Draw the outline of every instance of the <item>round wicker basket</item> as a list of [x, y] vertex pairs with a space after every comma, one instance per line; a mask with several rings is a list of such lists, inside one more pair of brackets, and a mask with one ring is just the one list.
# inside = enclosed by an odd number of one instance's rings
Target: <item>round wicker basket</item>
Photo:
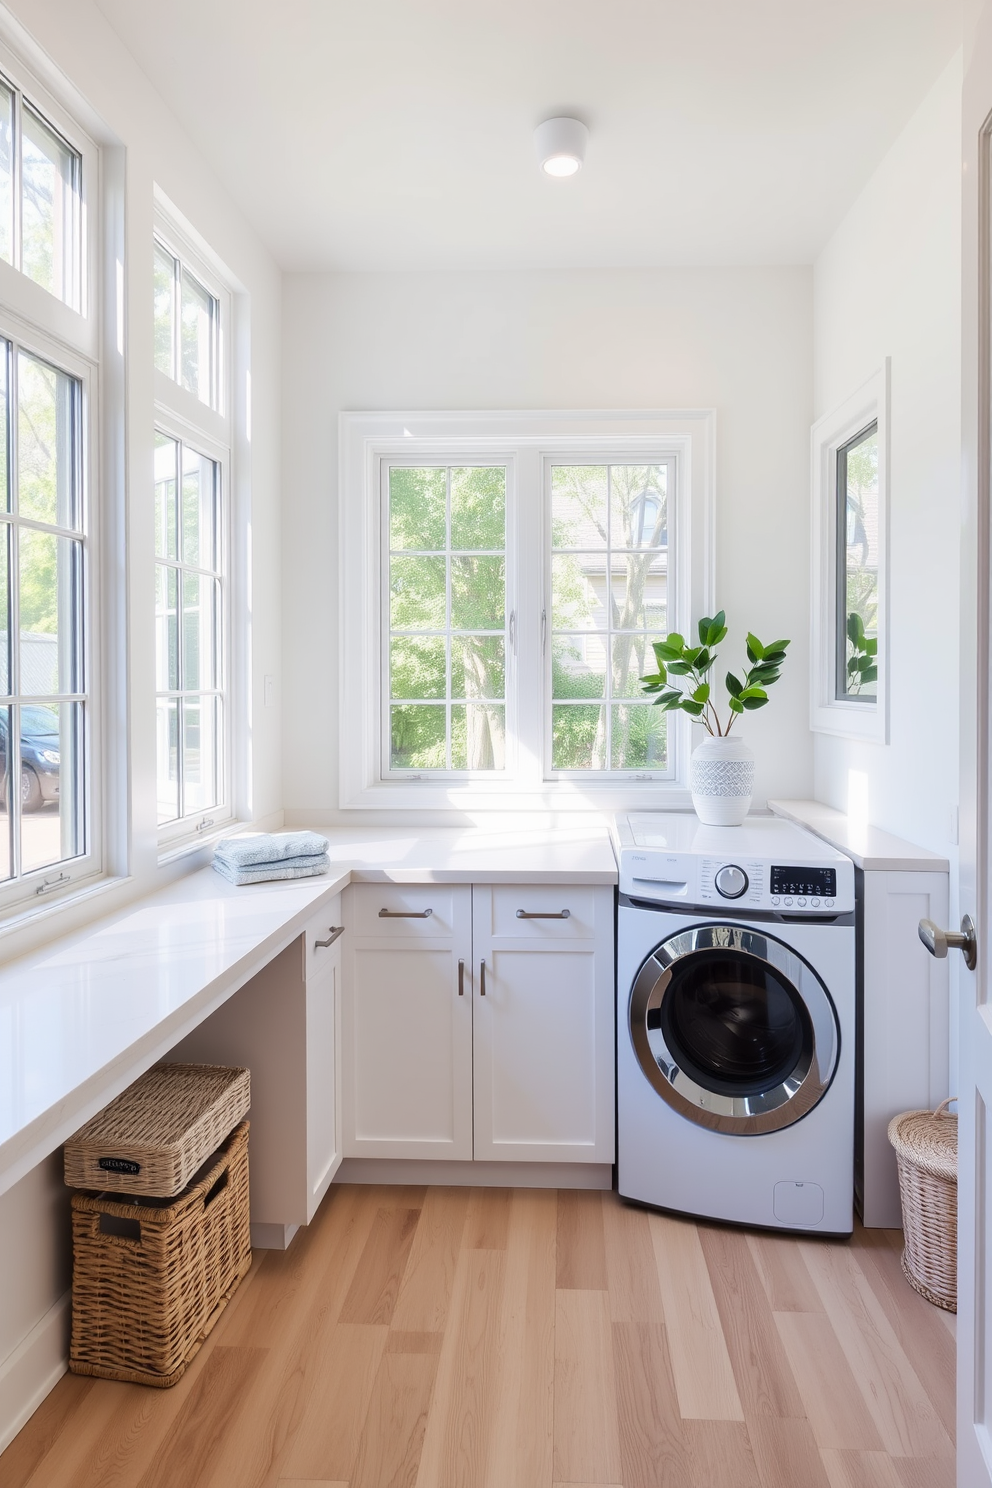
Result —
[[957, 1193], [957, 1117], [946, 1110], [953, 1097], [943, 1102], [935, 1111], [909, 1111], [893, 1118], [888, 1127], [888, 1138], [896, 1153], [903, 1215], [905, 1244], [901, 1265], [908, 1282], [931, 1303], [956, 1313]]

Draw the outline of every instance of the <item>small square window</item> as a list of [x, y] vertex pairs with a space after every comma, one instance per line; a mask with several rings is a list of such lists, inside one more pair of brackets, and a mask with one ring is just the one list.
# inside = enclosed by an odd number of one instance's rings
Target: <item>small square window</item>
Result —
[[154, 352], [156, 368], [210, 408], [219, 409], [220, 301], [181, 260], [156, 239], [154, 250]]

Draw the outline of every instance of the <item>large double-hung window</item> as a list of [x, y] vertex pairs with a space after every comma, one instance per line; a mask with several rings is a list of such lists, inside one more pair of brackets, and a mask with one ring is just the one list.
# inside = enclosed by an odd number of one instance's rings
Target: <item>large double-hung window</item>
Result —
[[604, 806], [650, 783], [668, 787], [671, 801], [684, 786], [688, 724], [655, 708], [639, 683], [655, 667], [652, 643], [690, 622], [708, 603], [707, 511], [711, 493], [711, 416], [507, 415], [342, 415], [342, 798], [345, 804], [460, 805], [596, 799]]
[[96, 149], [55, 100], [14, 67], [0, 74], [0, 911], [71, 886], [102, 868], [102, 734], [94, 704], [94, 594], [98, 592], [98, 506], [95, 495], [96, 393], [101, 346], [95, 225], [99, 214]]

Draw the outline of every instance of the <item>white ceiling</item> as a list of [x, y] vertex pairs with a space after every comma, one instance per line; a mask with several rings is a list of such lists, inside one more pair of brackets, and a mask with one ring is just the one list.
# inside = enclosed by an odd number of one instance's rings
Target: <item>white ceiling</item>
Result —
[[[276, 0], [170, 0], [168, 7], [131, 0], [96, 0], [285, 269], [574, 267], [810, 263], [959, 42], [959, 0]], [[538, 172], [531, 138], [538, 122], [555, 113], [576, 113], [591, 129], [586, 166], [572, 181], [551, 181]]]

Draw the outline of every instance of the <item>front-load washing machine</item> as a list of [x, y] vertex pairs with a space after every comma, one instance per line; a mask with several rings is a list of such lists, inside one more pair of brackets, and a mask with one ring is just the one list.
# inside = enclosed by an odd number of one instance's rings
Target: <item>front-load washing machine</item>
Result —
[[618, 1190], [629, 1199], [690, 1215], [774, 1228], [843, 1235], [852, 1231], [856, 1011], [855, 873], [851, 861], [801, 828], [778, 818], [751, 817], [740, 827], [708, 827], [686, 814], [658, 812], [617, 816], [612, 827], [619, 872], [617, 1018]]

